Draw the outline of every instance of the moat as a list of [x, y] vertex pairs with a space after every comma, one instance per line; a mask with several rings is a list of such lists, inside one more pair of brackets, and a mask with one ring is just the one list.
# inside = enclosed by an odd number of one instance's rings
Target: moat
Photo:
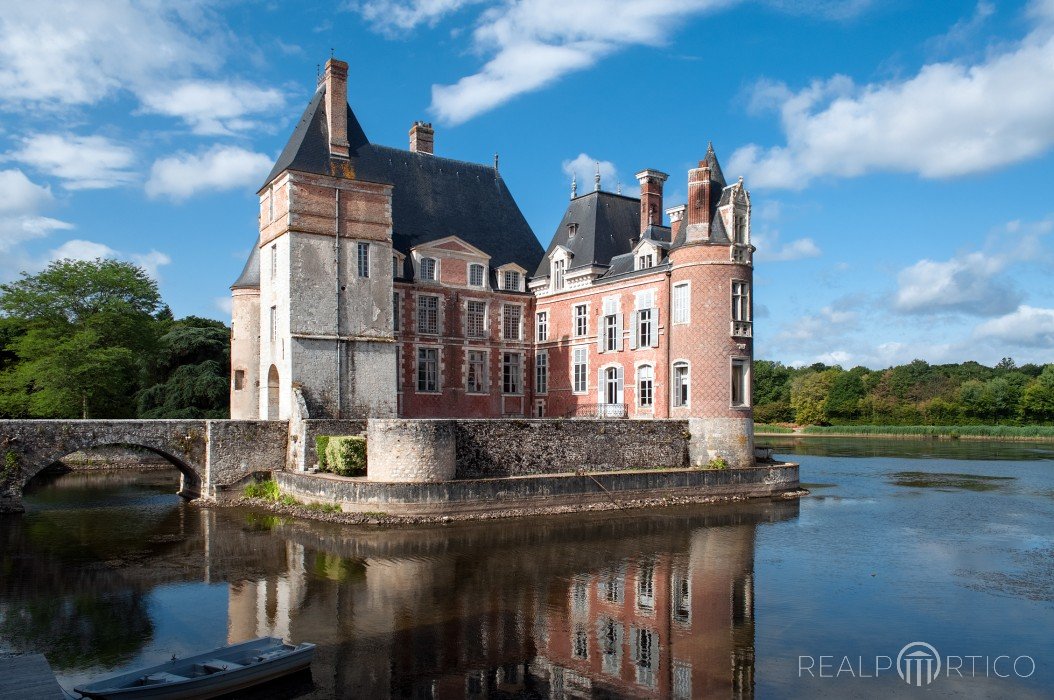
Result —
[[[74, 473], [40, 480], [25, 497], [26, 514], [1, 520], [0, 651], [42, 651], [66, 688], [90, 678], [266, 633], [320, 644], [312, 673], [270, 688], [263, 697], [769, 697], [926, 692], [935, 695], [1047, 697], [1054, 682], [1054, 444], [765, 438], [778, 455], [801, 463], [801, 482], [812, 494], [798, 500], [613, 512], [439, 526], [369, 529], [290, 520], [245, 510], [201, 507], [176, 497], [177, 471]], [[984, 659], [921, 689], [906, 686], [893, 669], [872, 678], [875, 657], [892, 657], [913, 641], [927, 641], [943, 654]], [[828, 656], [828, 675], [798, 669]], [[852, 672], [837, 672], [844, 657], [851, 659]]]

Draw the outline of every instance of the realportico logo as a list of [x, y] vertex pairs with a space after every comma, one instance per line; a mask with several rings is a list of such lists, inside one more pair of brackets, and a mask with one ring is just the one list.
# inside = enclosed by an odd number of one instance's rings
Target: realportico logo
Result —
[[947, 677], [969, 678], [974, 677], [1029, 678], [1036, 672], [1036, 662], [1031, 656], [1023, 655], [1017, 656], [1001, 655], [994, 657], [983, 655], [949, 655], [943, 657], [933, 645], [919, 640], [905, 645], [895, 657], [880, 655], [871, 658], [827, 655], [815, 656], [805, 655], [799, 656], [798, 677], [829, 678], [877, 678], [894, 670], [906, 684], [917, 687], [927, 686], [943, 675]]

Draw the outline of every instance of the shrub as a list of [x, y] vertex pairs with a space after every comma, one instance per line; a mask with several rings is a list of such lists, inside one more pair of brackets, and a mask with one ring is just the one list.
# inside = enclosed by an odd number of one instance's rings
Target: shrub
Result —
[[244, 491], [244, 496], [248, 498], [260, 498], [272, 501], [277, 501], [280, 497], [278, 483], [272, 479], [264, 481], [254, 481], [245, 486]]
[[320, 469], [342, 476], [365, 476], [367, 468], [366, 439], [360, 436], [326, 436], [324, 452], [320, 452]]
[[318, 460], [318, 468], [322, 471], [327, 471], [327, 467], [326, 452], [330, 438], [329, 436], [321, 435], [316, 436], [316, 452]]
[[718, 456], [718, 457], [713, 458], [706, 464], [706, 469], [717, 470], [723, 470], [728, 468], [728, 462], [722, 457]]

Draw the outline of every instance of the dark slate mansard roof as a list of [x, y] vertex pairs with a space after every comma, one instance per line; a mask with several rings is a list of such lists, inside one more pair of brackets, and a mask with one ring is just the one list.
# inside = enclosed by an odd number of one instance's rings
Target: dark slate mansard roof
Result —
[[[512, 261], [530, 272], [544, 252], [500, 175], [493, 167], [383, 146], [370, 143], [349, 105], [348, 110], [348, 134], [351, 168], [357, 180], [392, 185], [393, 249], [407, 255], [404, 277], [412, 277], [412, 268], [408, 254], [412, 247], [450, 236], [456, 236], [490, 255], [492, 269]], [[321, 84], [315, 93], [263, 187], [284, 170], [330, 175], [329, 135], [324, 106], [325, 85]]]
[[259, 246], [254, 243], [251, 250], [249, 257], [239, 277], [231, 286], [231, 290], [242, 288], [255, 289], [259, 289], [260, 283], [260, 259]]

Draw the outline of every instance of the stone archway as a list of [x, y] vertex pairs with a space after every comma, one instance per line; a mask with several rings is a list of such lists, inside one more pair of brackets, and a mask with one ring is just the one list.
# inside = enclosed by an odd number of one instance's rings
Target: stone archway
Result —
[[280, 404], [280, 381], [278, 371], [275, 365], [272, 364], [268, 372], [267, 383], [267, 412], [266, 419], [271, 420], [276, 420], [279, 418]]

